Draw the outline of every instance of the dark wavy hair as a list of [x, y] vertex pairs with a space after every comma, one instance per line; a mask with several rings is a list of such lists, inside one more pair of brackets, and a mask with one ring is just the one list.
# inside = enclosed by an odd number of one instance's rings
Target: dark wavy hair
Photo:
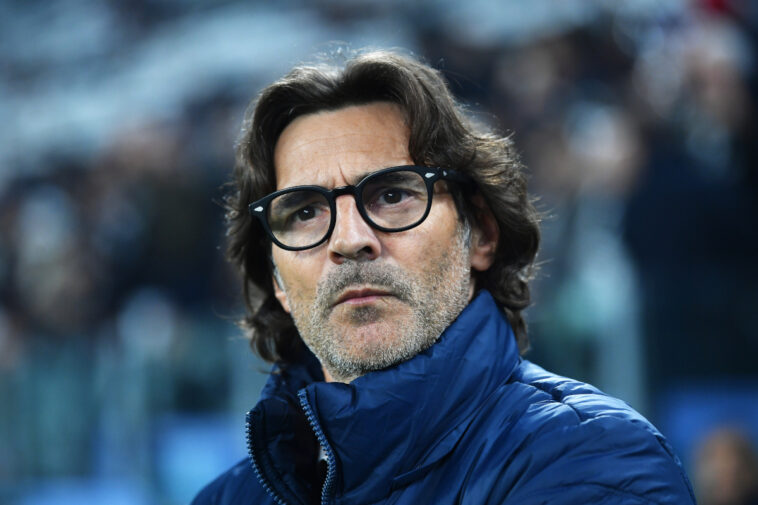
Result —
[[[409, 153], [416, 164], [454, 169], [469, 174], [499, 224], [499, 240], [492, 268], [475, 276], [476, 289], [489, 289], [511, 324], [522, 352], [528, 348], [528, 338], [522, 312], [530, 303], [529, 281], [532, 275], [540, 238], [539, 215], [528, 196], [523, 168], [511, 140], [474, 123], [455, 100], [439, 71], [408, 56], [388, 51], [374, 51], [355, 55], [340, 64], [320, 64], [298, 66], [281, 79], [266, 87], [247, 109], [237, 147], [232, 192], [225, 197], [228, 246], [227, 257], [241, 272], [247, 314], [240, 323], [251, 338], [251, 347], [265, 360], [286, 364], [293, 361], [304, 346], [291, 318], [275, 299], [272, 281], [271, 243], [258, 221], [250, 216], [247, 209], [249, 203], [276, 190], [276, 182], [273, 152], [280, 134], [298, 116], [380, 101], [392, 102], [400, 107], [410, 131]], [[477, 209], [472, 207], [471, 199], [457, 197], [456, 202], [462, 219], [476, 219]]]

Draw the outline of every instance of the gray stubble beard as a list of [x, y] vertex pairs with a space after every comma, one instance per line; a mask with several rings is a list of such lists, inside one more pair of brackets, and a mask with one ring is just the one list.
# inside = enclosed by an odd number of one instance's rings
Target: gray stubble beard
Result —
[[[345, 261], [328, 277], [318, 284], [314, 304], [308, 308], [307, 303], [289, 295], [276, 271], [277, 281], [287, 296], [296, 328], [305, 342], [334, 380], [347, 383], [369, 372], [383, 369], [403, 362], [432, 346], [443, 332], [468, 304], [471, 284], [470, 263], [470, 225], [460, 222], [452, 247], [431, 270], [426, 272], [419, 278], [410, 276], [400, 267], [367, 261]], [[386, 289], [411, 309], [412, 319], [407, 325], [395, 329], [401, 333], [400, 338], [385, 339], [386, 345], [378, 345], [365, 354], [352, 352], [351, 347], [360, 346], [360, 325], [378, 321], [384, 309], [371, 306], [352, 308], [349, 313], [350, 321], [355, 327], [353, 331], [339, 333], [329, 320], [333, 308], [331, 304], [341, 291], [351, 285], [365, 285]]]

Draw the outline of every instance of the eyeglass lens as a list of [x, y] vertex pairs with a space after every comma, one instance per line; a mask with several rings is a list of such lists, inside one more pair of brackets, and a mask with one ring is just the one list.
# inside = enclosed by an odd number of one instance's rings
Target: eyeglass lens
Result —
[[[363, 206], [366, 215], [374, 226], [390, 230], [396, 230], [416, 224], [422, 219], [425, 214], [429, 197], [426, 183], [421, 175], [411, 171], [395, 171], [376, 175], [365, 180], [361, 185], [360, 199], [356, 203]], [[311, 190], [298, 190], [283, 194], [271, 201], [268, 210], [268, 223], [275, 237], [283, 244], [290, 247], [306, 247], [320, 242], [329, 231], [331, 220], [331, 207], [327, 198], [324, 194]]]

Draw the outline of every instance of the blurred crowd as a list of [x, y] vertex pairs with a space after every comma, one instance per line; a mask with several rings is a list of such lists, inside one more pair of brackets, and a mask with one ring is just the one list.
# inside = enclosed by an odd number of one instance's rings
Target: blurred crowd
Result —
[[[321, 41], [344, 38], [372, 23], [395, 28], [376, 44], [403, 45], [441, 70], [475, 118], [513, 136], [531, 173], [531, 187], [545, 216], [543, 246], [530, 319], [531, 359], [555, 371], [589, 381], [626, 400], [656, 421], [665, 415], [660, 393], [670, 387], [695, 388], [703, 381], [737, 381], [758, 390], [758, 148], [757, 9], [725, 0], [679, 2], [668, 10], [641, 1], [614, 8], [601, 3], [567, 3], [551, 12], [552, 2], [534, 2], [542, 17], [478, 0], [465, 7], [453, 4], [322, 1], [310, 4], [288, 1], [277, 15], [319, 23]], [[72, 129], [69, 138], [85, 145], [70, 148], [16, 133], [6, 136], [24, 149], [0, 145], [0, 150], [0, 316], [0, 503], [56, 503], [56, 493], [42, 484], [69, 479], [117, 483], [104, 494], [117, 503], [179, 503], [186, 500], [214, 473], [232, 462], [223, 458], [243, 456], [242, 415], [253, 405], [265, 376], [232, 322], [240, 310], [238, 281], [223, 260], [223, 188], [233, 163], [233, 146], [246, 103], [270, 76], [249, 68], [208, 76], [201, 67], [186, 79], [203, 85], [166, 108], [139, 102], [140, 114], [121, 123], [119, 116], [99, 118], [107, 134], [87, 143]], [[16, 40], [0, 89], [18, 91], [0, 98], [0, 112], [11, 110], [7, 96], [25, 97], [23, 90], [54, 86], [67, 58], [90, 65], [90, 74], [116, 69], [120, 47], [143, 39], [156, 40], [155, 52], [180, 54], [187, 36], [177, 36], [174, 46], [150, 33], [208, 33], [201, 24], [227, 19], [214, 13], [243, 8], [231, 0], [203, 12], [196, 2], [152, 1], [108, 2], [108, 18], [129, 28], [98, 53], [97, 42], [61, 50], [59, 74], [33, 65], [32, 51]], [[758, 482], [753, 444], [758, 436], [758, 416], [744, 433], [716, 432], [712, 439], [679, 447], [704, 503], [725, 505], [754, 502], [714, 497], [717, 481], [730, 478], [729, 448], [750, 464], [733, 464], [745, 471], [748, 490]], [[211, 456], [218, 418], [228, 419], [241, 436], [228, 444], [238, 449]], [[205, 452], [165, 444], [175, 433], [204, 433], [210, 444]], [[33, 2], [3, 9], [28, 18], [42, 5]], [[88, 16], [92, 2], [78, 1], [71, 18]], [[320, 49], [309, 45], [282, 69]], [[693, 431], [701, 438], [716, 426], [704, 425]], [[120, 87], [112, 101], [135, 96]], [[518, 14], [531, 22], [519, 31]]]
[[698, 490], [699, 504], [704, 505], [758, 505], [758, 454], [750, 437], [743, 430], [725, 426], [715, 430], [703, 439], [697, 450], [697, 456], [694, 477], [699, 486]]

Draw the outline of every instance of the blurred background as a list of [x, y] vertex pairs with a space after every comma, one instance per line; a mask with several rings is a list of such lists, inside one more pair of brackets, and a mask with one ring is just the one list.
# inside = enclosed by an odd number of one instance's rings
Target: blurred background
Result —
[[540, 273], [528, 315], [532, 345], [528, 358], [558, 373], [588, 381], [625, 400], [651, 419], [673, 443], [693, 480], [701, 505], [752, 503], [758, 484], [758, 165], [756, 46], [758, 3], [735, 0], [528, 1], [289, 0], [278, 2], [143, 0], [0, 0], [0, 504], [26, 505], [77, 503], [184, 504], [209, 480], [245, 455], [244, 415], [255, 403], [269, 367], [254, 357], [233, 321], [240, 313], [239, 283], [223, 259], [222, 185], [229, 179], [235, 141], [246, 105], [262, 87], [299, 62], [323, 51], [334, 54], [365, 46], [405, 48], [439, 68], [474, 116], [513, 137], [530, 171], [532, 189], [546, 215]]

